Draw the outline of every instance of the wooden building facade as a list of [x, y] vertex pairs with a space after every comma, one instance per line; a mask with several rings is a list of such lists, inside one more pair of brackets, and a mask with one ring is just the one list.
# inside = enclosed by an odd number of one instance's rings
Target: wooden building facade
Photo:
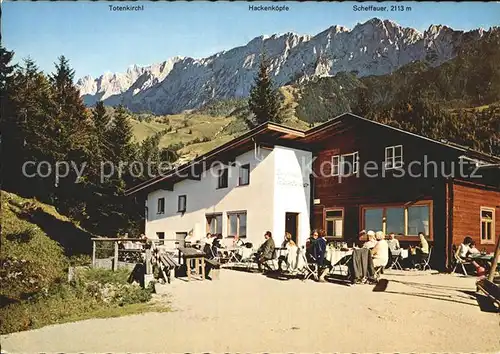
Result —
[[465, 148], [433, 140], [378, 123], [350, 114], [344, 114], [307, 132], [304, 141], [314, 145], [313, 184], [311, 227], [325, 229], [329, 238], [353, 242], [357, 237], [360, 230], [394, 232], [403, 246], [419, 243], [418, 233], [423, 231], [433, 248], [432, 262], [435, 268], [443, 269], [450, 263], [453, 244], [458, 246], [465, 236], [470, 235], [475, 241], [479, 250], [493, 251], [496, 237], [500, 237], [500, 223], [496, 222], [500, 209], [500, 179], [499, 168], [500, 158], [475, 152]]

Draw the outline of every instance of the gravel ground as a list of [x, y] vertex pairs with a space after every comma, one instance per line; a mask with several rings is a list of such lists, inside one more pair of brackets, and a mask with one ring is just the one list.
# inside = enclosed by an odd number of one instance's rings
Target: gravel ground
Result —
[[196, 281], [188, 283], [178, 279], [167, 288], [175, 311], [168, 313], [150, 313], [118, 318], [90, 320], [46, 327], [41, 329], [1, 336], [3, 350], [10, 353], [53, 352], [151, 352], [179, 353], [192, 352], [461, 352], [500, 352], [500, 315], [481, 311], [473, 294], [476, 279], [450, 275], [417, 274], [412, 272], [387, 274], [382, 277], [390, 280], [385, 292], [373, 292], [373, 286], [367, 285], [346, 286], [336, 283], [318, 283], [311, 281], [273, 279], [263, 275], [223, 270], [218, 281]]

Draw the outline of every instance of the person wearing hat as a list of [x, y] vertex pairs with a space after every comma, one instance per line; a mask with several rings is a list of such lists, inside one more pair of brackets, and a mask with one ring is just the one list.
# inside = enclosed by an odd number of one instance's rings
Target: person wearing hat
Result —
[[375, 268], [380, 267], [384, 267], [387, 265], [389, 258], [389, 247], [384, 234], [382, 231], [377, 231], [375, 235], [377, 241], [375, 246], [371, 250], [373, 260], [373, 264]]
[[375, 234], [375, 232], [371, 230], [367, 231], [368, 241], [364, 243], [363, 248], [366, 248], [371, 249], [375, 246], [377, 242]]

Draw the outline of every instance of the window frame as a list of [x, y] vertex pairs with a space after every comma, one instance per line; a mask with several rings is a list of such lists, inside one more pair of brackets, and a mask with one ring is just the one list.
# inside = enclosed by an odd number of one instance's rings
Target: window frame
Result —
[[[340, 155], [340, 156], [339, 173], [340, 171], [342, 177], [349, 177], [358, 174], [359, 168], [359, 151]], [[353, 172], [348, 175], [345, 174], [343, 170], [344, 162], [346, 156], [354, 156], [353, 161]]]
[[[159, 197], [157, 200], [157, 215], [165, 214], [165, 197]], [[161, 206], [162, 204], [162, 208], [160, 208], [160, 201], [162, 201]]]
[[[400, 168], [404, 166], [404, 153], [403, 146], [404, 145], [400, 144], [398, 145], [394, 145], [385, 147], [385, 153], [384, 166], [385, 170], [399, 169]], [[396, 148], [400, 148], [401, 150], [401, 155], [397, 155], [401, 157], [401, 161], [400, 164], [396, 165]], [[392, 157], [388, 158], [388, 151], [392, 151]], [[388, 168], [388, 164], [390, 158], [391, 166], [389, 167]]]
[[[480, 216], [479, 226], [480, 244], [495, 244], [495, 223], [496, 221], [495, 208], [492, 207], [480, 206], [480, 211], [479, 218]], [[482, 229], [483, 222], [489, 223], [491, 226], [491, 233], [492, 237], [491, 240], [488, 240], [483, 238]], [[490, 220], [483, 219], [483, 211], [491, 212], [492, 214], [492, 219]]]
[[[332, 207], [330, 208], [324, 208], [323, 213], [323, 231], [324, 229], [326, 233], [327, 231], [327, 223], [330, 219], [331, 221], [336, 220], [342, 220], [342, 235], [340, 236], [326, 235], [327, 240], [328, 239], [335, 240], [342, 240], [346, 237], [344, 236], [345, 226], [345, 212], [343, 207]], [[342, 217], [341, 218], [337, 217], [327, 217], [327, 212], [331, 212], [332, 211], [341, 211], [342, 215]]]
[[210, 224], [208, 219], [211, 218], [215, 219], [216, 223], [215, 229], [217, 234], [218, 234], [217, 229], [219, 229], [219, 226], [217, 222], [217, 217], [221, 216], [220, 217], [220, 223], [221, 223], [220, 227], [221, 235], [223, 232], [223, 214], [222, 212], [220, 213], [215, 213], [205, 214], [206, 224], [206, 233], [212, 233], [210, 228]]
[[[331, 176], [339, 176], [340, 172], [340, 161], [341, 155], [336, 154], [338, 155], [333, 155], [331, 159], [332, 167], [331, 172]], [[336, 167], [336, 172], [334, 172], [334, 168]], [[336, 159], [336, 163], [334, 163], [334, 159]]]
[[[250, 163], [246, 163], [248, 164], [241, 165], [239, 168], [238, 182], [238, 186], [245, 186], [249, 185], [250, 181]], [[241, 182], [242, 180], [241, 174], [242, 170], [246, 170], [247, 172], [247, 183], [243, 183]]]
[[359, 219], [360, 221], [360, 230], [365, 228], [365, 210], [370, 209], [382, 209], [382, 230], [372, 230], [375, 231], [382, 231], [385, 235], [387, 232], [387, 219], [386, 208], [404, 208], [405, 218], [405, 226], [404, 224], [405, 231], [405, 235], [396, 235], [396, 238], [407, 241], [418, 241], [419, 239], [418, 235], [410, 235], [406, 234], [408, 230], [408, 208], [412, 207], [423, 206], [427, 206], [429, 210], [429, 235], [425, 235], [428, 240], [432, 241], [434, 237], [433, 232], [433, 200], [425, 200], [412, 203], [386, 203], [374, 204], [360, 205], [359, 211], [360, 213]]
[[[225, 166], [219, 170], [219, 174], [217, 180], [217, 189], [221, 189], [228, 188], [229, 184], [229, 167]], [[221, 181], [224, 177], [225, 175], [225, 185], [221, 185]]]
[[[240, 238], [246, 238], [248, 234], [248, 229], [247, 231], [248, 225], [248, 214], [246, 210], [243, 210], [239, 211], [235, 211], [227, 212], [227, 237], [233, 237], [237, 236]], [[230, 222], [230, 218], [232, 215], [236, 215], [237, 224], [236, 225], [237, 232], [236, 234], [232, 234], [230, 233], [231, 229]], [[240, 235], [240, 215], [241, 215], [244, 214], [246, 219], [245, 226], [245, 231], [246, 229], [245, 235]]]
[[[187, 195], [179, 195], [178, 198], [178, 205], [177, 212], [181, 212], [182, 213], [186, 212], [187, 208]], [[182, 210], [181, 207], [181, 200], [184, 200], [184, 207]]]

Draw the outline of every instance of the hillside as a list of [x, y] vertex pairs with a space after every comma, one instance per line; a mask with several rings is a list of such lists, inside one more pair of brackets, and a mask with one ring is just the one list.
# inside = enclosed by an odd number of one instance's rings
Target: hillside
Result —
[[1, 190], [1, 215], [2, 222], [0, 260], [0, 281], [2, 285], [0, 292], [2, 306], [10, 302], [24, 299], [38, 292], [48, 288], [51, 284], [64, 278], [66, 269], [69, 264], [69, 257], [84, 254], [90, 255], [92, 235], [79, 227], [66, 217], [58, 213], [54, 207], [41, 203], [34, 199], [27, 199]]
[[[248, 131], [244, 118], [250, 114], [245, 100], [239, 100], [230, 100], [216, 101], [197, 110], [188, 111], [178, 114], [157, 116], [145, 114], [131, 114], [134, 137], [136, 141], [141, 142], [146, 138], [163, 131], [167, 131], [162, 137], [159, 144], [160, 148], [170, 148], [176, 151], [180, 157], [178, 163], [182, 163], [205, 153]], [[309, 129], [308, 123], [297, 118], [295, 111], [297, 104], [297, 90], [291, 87], [281, 87], [283, 125], [303, 130]]]

